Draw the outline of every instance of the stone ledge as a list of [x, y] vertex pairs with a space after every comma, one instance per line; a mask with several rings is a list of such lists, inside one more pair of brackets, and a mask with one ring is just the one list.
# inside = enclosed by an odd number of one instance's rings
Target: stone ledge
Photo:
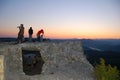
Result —
[[[39, 42], [31, 43], [25, 43], [13, 45], [11, 44], [4, 47], [5, 51], [3, 51], [4, 58], [5, 70], [5, 80], [94, 80], [93, 75], [93, 69], [92, 65], [88, 62], [85, 55], [84, 54], [81, 43], [80, 41], [67, 41], [65, 42], [49, 42], [37, 43]], [[45, 62], [42, 69], [42, 74], [38, 75], [31, 76], [25, 75], [23, 71], [22, 60], [22, 50], [35, 50], [40, 51], [40, 53], [42, 57]], [[11, 76], [14, 74], [14, 77]]]

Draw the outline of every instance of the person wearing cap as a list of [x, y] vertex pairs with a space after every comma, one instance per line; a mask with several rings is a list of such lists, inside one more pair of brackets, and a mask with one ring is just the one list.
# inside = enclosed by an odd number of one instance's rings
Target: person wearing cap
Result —
[[37, 34], [37, 39], [39, 42], [43, 41], [44, 30], [42, 29], [38, 31]]

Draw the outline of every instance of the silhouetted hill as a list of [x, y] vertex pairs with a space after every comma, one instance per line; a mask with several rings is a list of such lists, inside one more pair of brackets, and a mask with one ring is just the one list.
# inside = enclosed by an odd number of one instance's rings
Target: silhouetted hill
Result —
[[17, 38], [0, 38], [0, 42], [13, 42], [17, 40]]
[[90, 63], [94, 65], [96, 63], [98, 63], [100, 58], [104, 58], [106, 62], [106, 64], [111, 64], [113, 66], [117, 66], [120, 70], [120, 40], [114, 40], [116, 39], [110, 40], [90, 40], [86, 39], [88, 40], [82, 40], [83, 50], [84, 48], [84, 53], [87, 57], [87, 59], [88, 59]]

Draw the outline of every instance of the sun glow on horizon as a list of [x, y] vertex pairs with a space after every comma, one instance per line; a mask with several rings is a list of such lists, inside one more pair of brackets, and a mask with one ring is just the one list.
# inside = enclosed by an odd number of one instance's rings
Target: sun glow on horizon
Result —
[[[83, 32], [85, 31], [79, 32], [75, 32], [77, 33], [71, 32], [71, 33], [63, 31], [56, 32], [50, 31], [45, 31], [44, 38], [48, 38], [61, 39], [72, 39], [73, 38], [80, 39], [84, 38], [89, 39], [120, 39], [120, 35], [116, 33], [112, 34], [114, 33], [102, 32], [104, 33], [95, 32], [97, 33], [92, 32], [94, 33], [88, 32]], [[16, 37], [17, 39], [18, 34], [17, 36], [18, 32], [17, 31], [15, 32], [13, 32], [9, 33], [11, 32], [4, 34], [6, 33], [0, 33], [0, 37]], [[28, 37], [28, 32], [26, 31], [25, 30], [24, 37]], [[34, 31], [33, 36], [33, 38], [36, 38], [36, 33], [38, 33]]]

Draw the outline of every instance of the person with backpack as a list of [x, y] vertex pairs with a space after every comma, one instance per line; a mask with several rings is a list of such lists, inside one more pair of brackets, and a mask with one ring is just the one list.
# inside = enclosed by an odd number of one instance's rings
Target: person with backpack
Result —
[[43, 40], [44, 30], [42, 29], [38, 31], [37, 34], [37, 40], [40, 42], [44, 41]]

